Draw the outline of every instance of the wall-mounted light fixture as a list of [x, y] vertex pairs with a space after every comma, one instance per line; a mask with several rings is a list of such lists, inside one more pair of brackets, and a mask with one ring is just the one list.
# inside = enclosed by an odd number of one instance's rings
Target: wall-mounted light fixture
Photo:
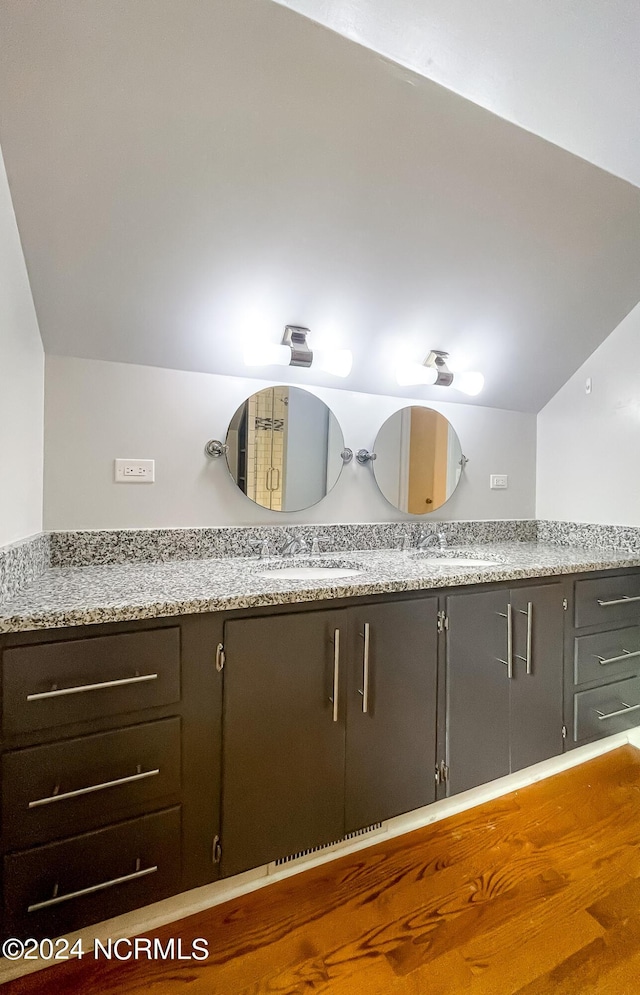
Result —
[[244, 347], [244, 361], [246, 366], [280, 365], [280, 366], [313, 367], [335, 376], [346, 377], [351, 372], [353, 357], [350, 349], [312, 349], [309, 341], [310, 329], [299, 326], [287, 325], [280, 345], [270, 342], [251, 342]]
[[396, 371], [397, 382], [401, 386], [408, 386], [421, 384], [443, 386], [451, 386], [467, 395], [474, 396], [480, 393], [484, 385], [484, 375], [478, 372], [468, 371], [459, 371], [447, 364], [449, 353], [439, 350], [431, 350], [423, 364], [408, 362], [398, 364]]

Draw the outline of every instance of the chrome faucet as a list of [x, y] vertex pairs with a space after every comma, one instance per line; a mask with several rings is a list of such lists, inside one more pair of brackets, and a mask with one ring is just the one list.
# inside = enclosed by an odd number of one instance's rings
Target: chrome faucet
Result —
[[446, 536], [443, 531], [437, 532], [435, 529], [429, 532], [424, 532], [419, 535], [416, 545], [416, 548], [422, 550], [432, 546], [438, 546], [440, 550], [446, 548]]
[[262, 540], [251, 540], [248, 545], [254, 548], [258, 548], [258, 557], [261, 559], [267, 558], [270, 556], [270, 552], [268, 542], [265, 538]]
[[329, 543], [329, 537], [325, 536], [317, 536], [319, 537], [314, 537], [312, 541], [311, 552], [313, 555], [320, 554], [320, 545], [325, 545]]
[[308, 547], [306, 540], [292, 537], [285, 533], [285, 542], [280, 552], [280, 556], [292, 556], [298, 553], [303, 553], [307, 551]]

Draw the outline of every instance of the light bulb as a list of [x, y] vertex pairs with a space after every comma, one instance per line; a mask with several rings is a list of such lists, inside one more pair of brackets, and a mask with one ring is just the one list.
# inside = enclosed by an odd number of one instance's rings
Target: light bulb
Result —
[[244, 363], [248, 366], [259, 366], [270, 365], [289, 366], [291, 358], [291, 350], [289, 346], [261, 341], [254, 341], [246, 344], [243, 351]]
[[408, 386], [420, 384], [430, 385], [435, 383], [438, 373], [436, 369], [432, 367], [428, 367], [418, 363], [406, 362], [397, 364], [396, 371], [396, 375], [397, 383], [401, 386]]
[[346, 377], [350, 374], [353, 363], [353, 355], [350, 349], [337, 349], [335, 350], [326, 350], [314, 351], [313, 366], [330, 374], [340, 377]]
[[475, 396], [480, 393], [484, 385], [484, 377], [482, 373], [471, 371], [457, 372], [454, 374], [452, 386], [458, 390], [470, 396]]

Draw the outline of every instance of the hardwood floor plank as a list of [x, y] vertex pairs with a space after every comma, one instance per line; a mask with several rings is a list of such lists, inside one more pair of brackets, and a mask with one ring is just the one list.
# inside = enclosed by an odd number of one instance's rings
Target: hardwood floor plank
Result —
[[[473, 941], [473, 946], [467, 944], [454, 952], [467, 970], [458, 972], [455, 981], [447, 987], [445, 974], [441, 988], [431, 989], [432, 969], [448, 962], [450, 955], [445, 955], [417, 970], [411, 977], [416, 991], [430, 995], [486, 995], [509, 995], [524, 983], [535, 979], [542, 973], [551, 970], [582, 947], [603, 934], [603, 929], [585, 912], [568, 918], [562, 929], [548, 925], [543, 932], [530, 937], [522, 929], [512, 928], [507, 922], [508, 943], [494, 941], [483, 933]], [[397, 990], [404, 994], [405, 990], [401, 985]]]

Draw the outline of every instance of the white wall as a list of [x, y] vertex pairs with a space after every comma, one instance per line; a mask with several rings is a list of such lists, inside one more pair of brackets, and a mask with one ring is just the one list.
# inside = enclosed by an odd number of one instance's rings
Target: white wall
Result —
[[[541, 518], [640, 527], [640, 303], [634, 309], [542, 410], [538, 416], [537, 515]], [[592, 381], [592, 393], [585, 393], [585, 380], [590, 377]]]
[[44, 362], [42, 345], [3, 160], [0, 152], [0, 546], [39, 532], [42, 528], [43, 418]]
[[[260, 509], [239, 492], [226, 471], [224, 460], [211, 461], [203, 455], [204, 442], [212, 438], [224, 439], [228, 423], [240, 402], [266, 384], [262, 381], [99, 361], [48, 356], [46, 361], [45, 528], [50, 529], [177, 527], [299, 522], [364, 522], [400, 520], [407, 517], [387, 504], [371, 478], [371, 469], [353, 462], [345, 468], [334, 490], [316, 507], [300, 513], [280, 514]], [[431, 404], [449, 418], [470, 461], [459, 487], [449, 502], [431, 517], [445, 519], [533, 518], [535, 499], [535, 415], [460, 404]], [[372, 449], [377, 429], [390, 414], [408, 402], [404, 399], [314, 387], [313, 391], [330, 405], [343, 429], [347, 447]], [[112, 463], [115, 457], [156, 459], [156, 483], [152, 485], [114, 484]], [[510, 487], [505, 491], [489, 491], [489, 473], [509, 473]]]

